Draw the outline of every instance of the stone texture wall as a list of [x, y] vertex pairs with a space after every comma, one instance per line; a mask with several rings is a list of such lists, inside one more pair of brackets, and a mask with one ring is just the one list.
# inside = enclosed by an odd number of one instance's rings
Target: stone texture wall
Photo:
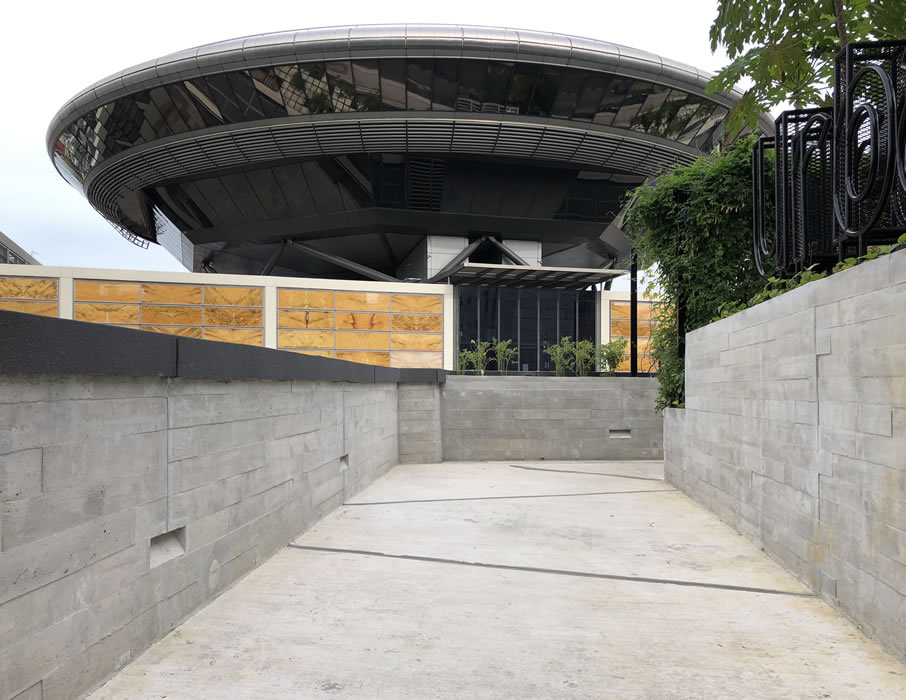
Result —
[[646, 377], [611, 377], [607, 378], [492, 376], [449, 376], [441, 388], [442, 450], [443, 460], [566, 459], [660, 459], [662, 455], [663, 420], [653, 409], [658, 389], [656, 379]]
[[178, 378], [21, 375], [0, 376], [0, 698], [72, 698], [86, 692], [304, 530], [390, 468], [398, 459], [397, 384], [351, 384], [308, 381], [196, 380]]
[[433, 383], [399, 384], [398, 398], [399, 432], [399, 455], [401, 463], [418, 463], [425, 464], [442, 462], [440, 385]]
[[906, 661], [906, 251], [901, 251], [819, 281], [687, 335], [686, 409], [668, 411], [665, 420], [665, 470], [668, 479], [763, 548], [900, 658]]

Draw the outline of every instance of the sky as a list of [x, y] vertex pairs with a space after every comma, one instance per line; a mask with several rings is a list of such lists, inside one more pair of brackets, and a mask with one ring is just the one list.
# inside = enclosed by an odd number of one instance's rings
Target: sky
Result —
[[349, 24], [432, 23], [485, 25], [549, 31], [589, 37], [642, 49], [713, 72], [727, 63], [726, 54], [710, 52], [708, 31], [716, 11], [716, 0], [603, 0], [569, 3], [457, 0], [450, 2], [387, 0], [327, 2], [223, 0], [156, 0], [152, 3], [103, 0], [82, 4], [48, 0], [18, 4], [4, 15], [0, 39], [0, 230], [46, 265], [143, 270], [184, 270], [168, 252], [153, 244], [145, 251], [125, 241], [53, 168], [45, 146], [46, 129], [57, 110], [74, 94], [112, 73], [152, 58], [207, 43], [260, 33]]

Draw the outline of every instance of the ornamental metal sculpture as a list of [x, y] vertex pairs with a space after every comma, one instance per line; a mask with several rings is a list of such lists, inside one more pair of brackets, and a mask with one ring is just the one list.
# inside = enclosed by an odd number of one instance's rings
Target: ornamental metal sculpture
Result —
[[[775, 122], [776, 136], [760, 138], [753, 149], [754, 251], [756, 264], [761, 275], [791, 276], [808, 267], [826, 269], [846, 257], [864, 254], [869, 246], [893, 243], [906, 229], [906, 41], [852, 43], [836, 58], [833, 107], [785, 111]], [[771, 149], [774, 157], [774, 202], [768, 199], [770, 168], [766, 167]]]

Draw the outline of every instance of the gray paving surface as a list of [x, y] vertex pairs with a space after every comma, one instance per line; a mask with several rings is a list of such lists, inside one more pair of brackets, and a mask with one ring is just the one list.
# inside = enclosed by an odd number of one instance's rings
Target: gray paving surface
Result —
[[514, 462], [398, 466], [139, 657], [91, 697], [104, 698], [905, 698], [905, 669], [741, 536], [663, 482], [661, 462]]

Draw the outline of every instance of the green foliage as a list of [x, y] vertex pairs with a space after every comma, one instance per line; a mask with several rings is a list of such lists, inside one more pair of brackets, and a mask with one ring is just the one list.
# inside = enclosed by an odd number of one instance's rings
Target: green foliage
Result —
[[309, 102], [309, 108], [312, 114], [328, 113], [332, 111], [331, 101], [327, 93], [321, 90], [319, 90], [311, 95]]
[[762, 113], [784, 102], [790, 102], [798, 108], [815, 104], [830, 105], [835, 55], [849, 42], [906, 38], [906, 16], [902, 0], [719, 0], [717, 16], [710, 29], [711, 49], [725, 48], [731, 61], [708, 84], [709, 91], [729, 90], [745, 78], [753, 84], [731, 112], [728, 134], [734, 137], [744, 125], [753, 129]]
[[614, 375], [617, 367], [623, 359], [625, 355], [625, 351], [629, 341], [625, 338], [620, 338], [603, 344], [599, 346], [596, 354], [601, 366], [602, 374], [609, 376]]
[[594, 343], [590, 340], [585, 339], [574, 343], [572, 347], [573, 355], [573, 363], [575, 371], [578, 376], [586, 376], [596, 368], [598, 351]]
[[512, 339], [500, 340], [494, 338], [491, 342], [494, 358], [497, 364], [498, 370], [501, 375], [506, 375], [509, 366], [512, 361], [516, 359], [518, 353], [516, 349], [511, 347]]
[[492, 344], [488, 341], [481, 341], [480, 343], [473, 339], [471, 343], [470, 360], [472, 368], [480, 375], [484, 375], [486, 369], [489, 361], [489, 354]]
[[710, 322], [724, 304], [749, 300], [763, 285], [753, 262], [752, 239], [751, 150], [755, 136], [736, 141], [728, 150], [698, 160], [693, 165], [668, 171], [630, 192], [626, 226], [642, 267], [656, 268], [658, 290], [649, 289], [649, 294], [661, 302], [657, 329], [652, 336], [652, 354], [657, 361], [660, 390], [657, 409], [683, 403], [683, 368], [676, 355], [677, 322], [675, 310], [679, 301], [684, 299], [686, 308], [686, 330], [693, 330]]
[[560, 342], [554, 345], [550, 345], [544, 348], [544, 353], [550, 356], [555, 368], [555, 376], [566, 376], [566, 374], [574, 369], [575, 365], [575, 351], [570, 336], [562, 337]]
[[[733, 301], [720, 305], [717, 316], [712, 320], [720, 320], [738, 312], [802, 286], [810, 282], [825, 278], [829, 273], [825, 271], [816, 272], [812, 266], [787, 279], [772, 277], [768, 278], [767, 284], [747, 301]], [[870, 261], [906, 246], [906, 233], [898, 238], [897, 244], [870, 246], [867, 253], [861, 256], [847, 258], [834, 266], [831, 273], [836, 273], [853, 267], [863, 262]]]

